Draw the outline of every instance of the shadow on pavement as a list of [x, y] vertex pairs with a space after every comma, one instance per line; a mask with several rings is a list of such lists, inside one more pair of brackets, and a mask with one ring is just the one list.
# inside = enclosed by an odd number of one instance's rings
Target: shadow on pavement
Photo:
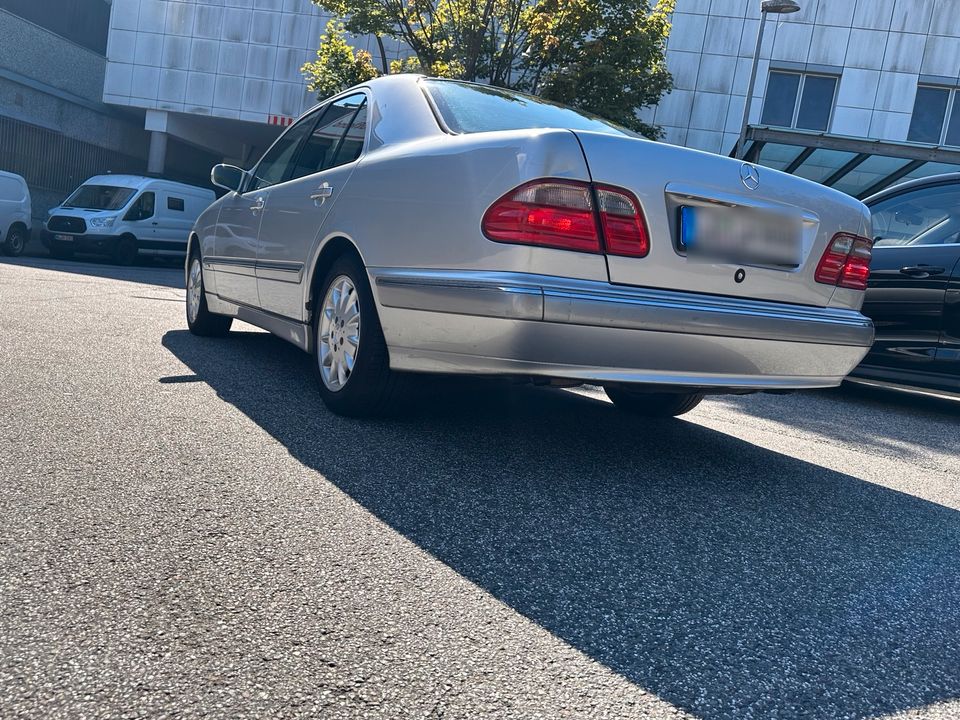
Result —
[[15, 258], [0, 256], [0, 268], [6, 265], [35, 268], [76, 275], [80, 275], [181, 289], [184, 288], [183, 259], [174, 261], [166, 258], [156, 261], [143, 257], [138, 264], [131, 266], [120, 266], [107, 263], [98, 263], [94, 259], [60, 260], [48, 257], [33, 257], [23, 256]]
[[746, 443], [728, 435], [680, 420], [641, 422], [620, 414], [609, 404], [569, 392], [422, 378], [419, 398], [404, 418], [377, 422], [348, 420], [328, 414], [317, 397], [308, 356], [265, 333], [236, 333], [224, 340], [205, 340], [171, 330], [162, 343], [197, 376], [285, 446], [294, 457], [321, 474], [385, 522], [462, 575], [568, 643], [665, 700], [707, 719], [754, 717], [868, 717], [960, 696], [960, 573], [960, 515], [944, 507]]

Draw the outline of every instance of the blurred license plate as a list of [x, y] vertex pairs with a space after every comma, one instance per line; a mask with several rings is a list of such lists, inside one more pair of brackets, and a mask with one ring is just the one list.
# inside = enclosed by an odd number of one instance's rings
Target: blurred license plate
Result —
[[55, 240], [63, 242], [72, 242], [74, 239], [74, 237], [70, 235], [59, 234], [55, 234], [54, 237]]
[[772, 213], [725, 207], [721, 208], [687, 207], [680, 208], [680, 235], [682, 249], [686, 250], [688, 259], [694, 261], [773, 266], [788, 268], [798, 268], [802, 262], [802, 227], [799, 219]]

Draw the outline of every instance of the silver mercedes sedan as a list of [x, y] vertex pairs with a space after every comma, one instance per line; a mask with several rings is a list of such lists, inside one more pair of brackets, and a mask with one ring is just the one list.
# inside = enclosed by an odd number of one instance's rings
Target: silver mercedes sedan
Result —
[[607, 121], [535, 98], [486, 86], [406, 74], [375, 79], [318, 105], [287, 129], [250, 171], [219, 164], [212, 172], [213, 183], [230, 191], [201, 215], [189, 239], [186, 273], [188, 325], [196, 335], [222, 335], [235, 317], [268, 330], [312, 354], [321, 396], [331, 411], [347, 415], [373, 415], [389, 407], [401, 379], [410, 372], [511, 376], [549, 385], [599, 384], [623, 410], [650, 416], [675, 416], [691, 410], [705, 394], [835, 387], [866, 353], [873, 340], [873, 324], [860, 313], [871, 257], [870, 215], [862, 202], [797, 177], [731, 159], [645, 140]]

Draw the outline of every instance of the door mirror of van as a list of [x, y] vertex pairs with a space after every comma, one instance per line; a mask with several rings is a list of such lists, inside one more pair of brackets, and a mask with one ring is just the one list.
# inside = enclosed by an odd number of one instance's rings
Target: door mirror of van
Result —
[[243, 183], [245, 176], [245, 172], [238, 167], [226, 164], [219, 164], [214, 166], [211, 172], [211, 181], [213, 185], [231, 191], [239, 191]]

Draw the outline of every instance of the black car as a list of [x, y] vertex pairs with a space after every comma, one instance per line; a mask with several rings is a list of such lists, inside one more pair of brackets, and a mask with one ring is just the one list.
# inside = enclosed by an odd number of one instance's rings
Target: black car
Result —
[[851, 378], [960, 394], [960, 173], [921, 179], [898, 185], [873, 196], [865, 201], [872, 211], [875, 243], [863, 313], [875, 321], [876, 341], [870, 353], [851, 374]]

